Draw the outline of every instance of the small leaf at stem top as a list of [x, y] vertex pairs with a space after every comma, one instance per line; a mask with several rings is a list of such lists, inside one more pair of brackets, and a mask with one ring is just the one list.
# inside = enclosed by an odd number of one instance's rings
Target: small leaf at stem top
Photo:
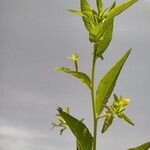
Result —
[[111, 7], [110, 6], [109, 12], [113, 9], [114, 9], [116, 5], [116, 1], [114, 1], [114, 2]]
[[97, 7], [98, 11], [98, 13], [102, 10], [103, 6], [103, 0], [96, 0]]
[[100, 38], [99, 39], [96, 43], [96, 51], [95, 49], [96, 53], [97, 58], [98, 57], [102, 57], [102, 55], [108, 47], [112, 39], [113, 32], [114, 20], [115, 19], [109, 19], [111, 20], [104, 21], [103, 26], [102, 24], [103, 33], [102, 33]]

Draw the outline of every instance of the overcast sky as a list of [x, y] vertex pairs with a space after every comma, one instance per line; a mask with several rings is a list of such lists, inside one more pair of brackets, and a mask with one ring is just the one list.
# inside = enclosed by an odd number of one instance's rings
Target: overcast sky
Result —
[[[73, 67], [73, 63], [67, 58], [76, 50], [80, 55], [80, 64], [82, 70], [87, 73], [90, 73], [91, 65], [91, 46], [88, 40], [86, 31], [80, 17], [76, 16], [64, 11], [67, 8], [79, 9], [79, 1], [75, 0], [64, 1], [62, 0], [0, 0], [0, 90], [0, 150], [75, 150], [75, 139], [69, 131], [66, 131], [63, 136], [59, 136], [58, 130], [51, 130], [50, 122], [55, 119], [57, 106], [71, 106], [71, 114], [79, 118], [85, 118], [85, 122], [90, 129], [92, 129], [92, 122], [90, 94], [87, 88], [78, 81], [65, 74], [56, 72], [52, 69], [58, 66], [64, 66]], [[115, 23], [115, 28], [112, 42], [104, 56], [104, 61], [98, 61], [97, 66], [97, 81], [125, 52], [128, 48], [133, 48], [132, 52], [120, 76], [115, 90], [116, 94], [132, 99], [132, 103], [128, 107], [127, 112], [131, 118], [135, 121], [136, 126], [132, 127], [125, 123], [119, 120], [115, 120], [113, 125], [106, 134], [98, 136], [98, 149], [105, 150], [125, 150], [130, 147], [143, 143], [150, 140], [150, 95], [150, 41], [150, 0], [142, 0], [135, 5], [123, 14], [116, 18]], [[101, 125], [99, 125], [98, 131], [100, 135]], [[94, 5], [94, 0], [89, 1]], [[109, 0], [109, 3], [114, 1]]]

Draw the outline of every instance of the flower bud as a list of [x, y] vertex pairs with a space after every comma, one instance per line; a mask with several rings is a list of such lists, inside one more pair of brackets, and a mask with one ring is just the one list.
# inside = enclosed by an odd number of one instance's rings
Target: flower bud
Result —
[[72, 60], [73, 60], [75, 65], [75, 69], [78, 73], [79, 69], [79, 55], [76, 53], [75, 53], [71, 55], [72, 56], [68, 58]]
[[123, 98], [125, 99], [121, 100], [121, 105], [125, 106], [129, 104], [131, 100], [127, 98]]

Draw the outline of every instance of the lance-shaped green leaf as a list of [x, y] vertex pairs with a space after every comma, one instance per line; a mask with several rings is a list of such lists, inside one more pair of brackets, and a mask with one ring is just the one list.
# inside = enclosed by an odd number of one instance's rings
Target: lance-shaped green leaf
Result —
[[150, 148], [150, 142], [146, 142], [148, 143], [145, 143], [141, 145], [134, 148], [127, 149], [130, 150], [149, 150]]
[[83, 16], [86, 17], [86, 15], [84, 15], [84, 13], [80, 11], [76, 10], [68, 9], [66, 10], [75, 14], [83, 17]]
[[68, 9], [67, 10], [78, 15], [82, 16], [83, 21], [87, 30], [90, 32], [90, 31], [93, 27], [93, 26], [97, 25], [97, 21], [98, 22], [96, 18], [97, 18], [97, 14], [93, 8], [92, 8], [88, 2], [88, 0], [80, 0], [80, 3], [81, 11], [74, 10]]
[[102, 24], [100, 23], [98, 23], [97, 17], [97, 13], [96, 15], [95, 11], [89, 12], [84, 11], [80, 11], [68, 9], [67, 10], [73, 13], [82, 17], [84, 21], [84, 23], [89, 33], [89, 40], [92, 42], [97, 42], [98, 40], [101, 36], [103, 32]]
[[89, 33], [89, 40], [92, 42], [97, 42], [97, 41], [99, 38], [102, 32], [102, 26], [99, 22], [98, 19], [99, 21], [98, 15], [94, 9], [92, 8], [88, 2], [88, 0], [80, 0], [81, 8], [81, 12], [83, 12], [85, 16], [82, 16], [83, 21], [85, 26]]
[[84, 22], [85, 26], [89, 33], [90, 31], [93, 27], [93, 22], [92, 21], [94, 17], [93, 18], [93, 14], [92, 11], [81, 11], [69, 9], [67, 9], [68, 11], [80, 16], [81, 16]]
[[70, 70], [70, 69], [65, 67], [61, 67], [59, 68], [55, 68], [56, 71], [61, 71], [71, 75], [77, 78], [83, 83], [86, 84], [91, 90], [91, 81], [89, 77], [87, 77], [89, 76], [84, 73]]
[[103, 7], [103, 0], [96, 0], [97, 8], [99, 13], [102, 9]]
[[95, 11], [94, 10], [90, 11], [81, 10], [81, 11], [69, 9], [67, 9], [68, 11], [80, 16], [81, 16], [84, 22], [86, 28], [90, 33], [90, 31], [95, 25], [96, 23], [96, 26], [98, 21], [96, 21], [97, 15]]
[[116, 1], [115, 0], [109, 10], [109, 12], [113, 9], [114, 9], [116, 5]]
[[107, 19], [111, 19], [118, 15], [127, 9], [139, 0], [128, 0], [128, 1], [115, 7], [112, 9], [111, 10], [108, 14], [107, 17]]
[[80, 0], [81, 11], [87, 11], [92, 12], [93, 10], [88, 1], [89, 0]]
[[125, 114], [122, 112], [123, 113], [119, 113], [118, 116], [120, 118], [128, 123], [132, 125], [135, 125], [131, 119], [129, 119], [129, 117]]
[[113, 30], [114, 19], [112, 19], [105, 21], [103, 24], [103, 33], [101, 37], [97, 43], [96, 56], [98, 57], [102, 57], [102, 55], [108, 47], [110, 43], [112, 38]]
[[113, 121], [113, 117], [114, 118], [112, 114], [110, 114], [106, 116], [102, 129], [102, 131], [100, 132], [104, 133], [111, 125]]
[[112, 91], [113, 91], [116, 84], [116, 82], [123, 66], [130, 53], [131, 49], [129, 49], [125, 55], [109, 70], [99, 83], [98, 86], [96, 93], [96, 110], [97, 116], [99, 116], [106, 105], [110, 96], [111, 96]]
[[70, 129], [76, 138], [79, 144], [79, 146], [80, 150], [92, 150], [92, 145], [93, 139], [91, 134], [86, 126], [80, 121], [68, 114], [64, 112], [63, 112], [61, 108], [58, 108], [59, 113], [61, 117], [65, 120]]
[[80, 0], [80, 4], [81, 10], [82, 12], [86, 12], [87, 16], [86, 18], [84, 17], [82, 17], [86, 28], [87, 28], [88, 32], [92, 27], [94, 18], [93, 13], [94, 10], [92, 8], [88, 2], [88, 0]]
[[82, 0], [80, 1], [81, 7], [81, 11], [73, 10], [69, 9], [67, 10], [82, 17], [84, 24], [86, 28], [89, 33], [89, 40], [92, 42], [97, 42], [100, 38], [103, 32], [103, 27], [101, 23], [100, 24], [98, 15], [94, 9], [92, 9], [92, 8], [89, 4], [87, 0]]
[[102, 24], [98, 22], [98, 17], [95, 11], [93, 9], [92, 13], [87, 12], [83, 12], [84, 16], [82, 17], [86, 28], [89, 33], [89, 40], [92, 42], [97, 42], [101, 36], [103, 32], [103, 28]]
[[92, 28], [91, 29], [89, 32], [89, 38], [91, 42], [97, 42], [100, 38], [102, 35], [103, 31], [103, 27], [101, 23], [97, 25]]

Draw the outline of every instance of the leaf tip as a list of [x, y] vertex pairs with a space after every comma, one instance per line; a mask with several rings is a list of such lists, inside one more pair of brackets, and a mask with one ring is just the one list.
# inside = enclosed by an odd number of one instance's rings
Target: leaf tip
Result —
[[63, 10], [68, 11], [70, 12], [70, 9], [69, 10], [68, 8]]
[[56, 71], [60, 71], [60, 69], [61, 68], [57, 67], [53, 69]]
[[131, 48], [126, 52], [125, 56], [126, 54], [126, 58], [129, 56], [132, 50]]
[[55, 71], [59, 70], [58, 69], [58, 67], [54, 68]]
[[102, 135], [106, 130], [102, 129], [101, 131]]
[[132, 49], [131, 47], [127, 52], [128, 55], [131, 53]]

